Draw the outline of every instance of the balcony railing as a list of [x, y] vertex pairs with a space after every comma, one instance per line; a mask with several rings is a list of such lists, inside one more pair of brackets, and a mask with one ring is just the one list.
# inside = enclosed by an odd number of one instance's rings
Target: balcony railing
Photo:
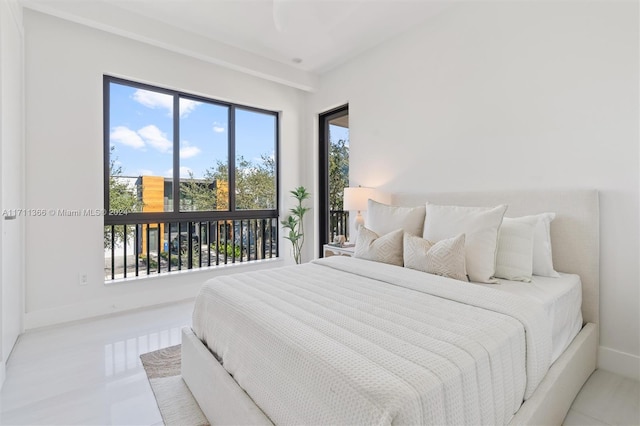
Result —
[[340, 210], [331, 210], [329, 219], [330, 223], [330, 241], [332, 241], [336, 235], [344, 235], [347, 241], [349, 238], [349, 212]]
[[105, 225], [105, 281], [134, 277], [156, 275], [174, 271], [187, 270], [237, 263], [243, 263], [278, 257], [278, 219], [271, 217], [258, 218], [198, 221], [158, 222], [139, 221], [132, 223]]

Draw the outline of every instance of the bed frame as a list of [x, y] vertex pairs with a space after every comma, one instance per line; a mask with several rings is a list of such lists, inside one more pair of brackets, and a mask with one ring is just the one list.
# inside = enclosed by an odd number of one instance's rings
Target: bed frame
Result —
[[[534, 393], [521, 407], [511, 421], [509, 425], [560, 425], [579, 391], [596, 367], [598, 343], [599, 301], [599, 203], [597, 190], [554, 190], [550, 191], [512, 191], [415, 194], [398, 194], [391, 197], [394, 205], [411, 206], [421, 205], [428, 200], [433, 203], [474, 206], [493, 206], [499, 204], [509, 204], [506, 216], [511, 217], [547, 212], [556, 212], [556, 218], [551, 225], [552, 245], [554, 266], [556, 270], [580, 275], [582, 283], [582, 311], [584, 324], [582, 329], [563, 353], [554, 363]], [[258, 425], [268, 425], [273, 423], [224, 369], [205, 345], [198, 339], [189, 327], [182, 329], [182, 376], [211, 424]]]

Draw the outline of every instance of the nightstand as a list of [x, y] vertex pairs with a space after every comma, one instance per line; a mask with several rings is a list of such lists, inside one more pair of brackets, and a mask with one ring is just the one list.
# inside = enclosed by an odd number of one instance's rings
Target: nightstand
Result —
[[355, 246], [348, 246], [340, 247], [327, 244], [324, 244], [323, 249], [324, 257], [337, 256], [345, 256], [352, 257], [354, 254]]

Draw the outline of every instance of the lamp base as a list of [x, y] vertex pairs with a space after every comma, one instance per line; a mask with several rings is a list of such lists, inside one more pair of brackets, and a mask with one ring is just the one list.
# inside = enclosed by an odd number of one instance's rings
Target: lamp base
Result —
[[355, 227], [356, 231], [359, 231], [361, 227], [364, 227], [364, 219], [359, 210], [358, 212], [355, 221]]

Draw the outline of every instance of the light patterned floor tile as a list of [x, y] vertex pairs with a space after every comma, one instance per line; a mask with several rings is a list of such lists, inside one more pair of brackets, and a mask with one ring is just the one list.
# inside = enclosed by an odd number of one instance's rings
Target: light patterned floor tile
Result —
[[640, 425], [640, 382], [635, 381], [603, 370], [596, 370], [585, 384], [576, 398], [572, 406], [572, 410], [611, 425]]

